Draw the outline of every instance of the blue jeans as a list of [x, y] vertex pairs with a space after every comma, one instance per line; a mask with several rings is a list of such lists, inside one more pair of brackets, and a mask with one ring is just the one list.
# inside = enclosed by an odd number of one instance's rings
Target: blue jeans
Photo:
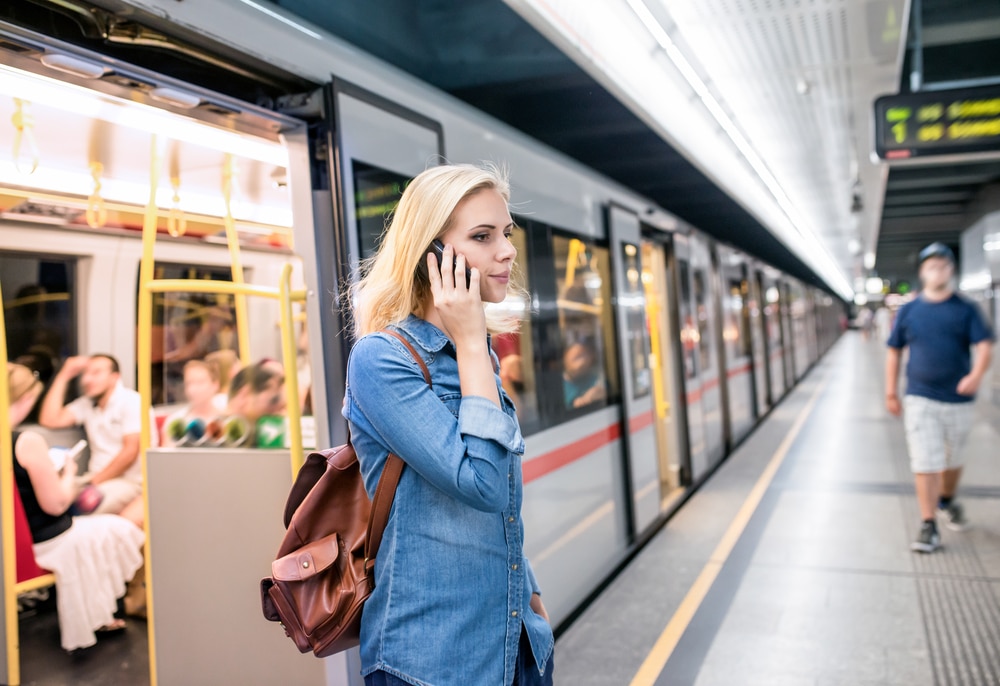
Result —
[[[526, 634], [523, 630], [520, 639], [519, 650], [515, 666], [515, 674], [512, 686], [553, 686], [552, 674], [554, 666], [552, 655], [549, 659], [544, 676], [539, 676], [534, 657]], [[365, 676], [365, 686], [409, 686], [406, 682], [392, 674], [379, 670]]]

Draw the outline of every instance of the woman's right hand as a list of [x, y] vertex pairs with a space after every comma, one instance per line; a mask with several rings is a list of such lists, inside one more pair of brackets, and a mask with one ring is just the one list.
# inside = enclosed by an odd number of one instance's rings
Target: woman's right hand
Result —
[[433, 251], [426, 256], [430, 284], [435, 308], [438, 312], [447, 334], [458, 348], [464, 343], [477, 342], [485, 343], [486, 329], [485, 315], [480, 294], [480, 274], [477, 268], [470, 268], [471, 275], [470, 284], [466, 287], [466, 261], [463, 255], [456, 255], [452, 245], [446, 245], [439, 265]]

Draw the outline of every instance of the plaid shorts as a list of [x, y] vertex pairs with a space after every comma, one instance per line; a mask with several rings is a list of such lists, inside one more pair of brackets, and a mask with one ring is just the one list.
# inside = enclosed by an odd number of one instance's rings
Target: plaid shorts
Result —
[[919, 396], [907, 395], [903, 398], [904, 423], [912, 473], [934, 473], [963, 466], [962, 449], [974, 422], [975, 410], [973, 402], [963, 403], [942, 402]]

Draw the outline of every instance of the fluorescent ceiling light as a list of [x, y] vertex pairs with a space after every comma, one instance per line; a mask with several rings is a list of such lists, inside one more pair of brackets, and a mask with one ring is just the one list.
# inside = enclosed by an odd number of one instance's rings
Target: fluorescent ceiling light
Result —
[[320, 40], [324, 39], [322, 35], [298, 23], [251, 0], [239, 0], [244, 4], [251, 7], [276, 20], [289, 26], [294, 29], [311, 37]]
[[849, 295], [851, 288], [846, 276], [833, 259], [826, 247], [819, 239], [815, 231], [805, 228], [805, 221], [770, 170], [712, 94], [695, 70], [642, 0], [626, 0], [629, 6], [678, 70], [701, 101], [766, 187], [790, 222], [793, 230], [812, 247], [807, 252], [814, 255], [818, 252], [821, 258], [818, 268], [828, 281], [844, 295]]
[[150, 106], [116, 98], [74, 85], [20, 71], [0, 64], [0, 93], [84, 117], [103, 120], [124, 127], [161, 135], [173, 140], [188, 142], [205, 148], [230, 153], [238, 157], [253, 159], [283, 167], [288, 165], [287, 150], [281, 143], [222, 129]]
[[[93, 179], [89, 173], [68, 171], [41, 166], [30, 177], [31, 188], [38, 191], [87, 197], [93, 193]], [[245, 201], [236, 194], [231, 203], [233, 216], [238, 220], [248, 221], [280, 227], [292, 227], [292, 212], [290, 206], [260, 205]], [[149, 201], [149, 183], [109, 178], [102, 180], [101, 197], [108, 201], [134, 205], [141, 208]], [[186, 191], [180, 194], [179, 209], [186, 212], [208, 216], [221, 217], [226, 213], [221, 191], [218, 195], [207, 195]], [[27, 178], [18, 171], [12, 161], [0, 160], [0, 186], [23, 187]], [[169, 187], [158, 187], [156, 201], [159, 209], [166, 210], [176, 205], [173, 200], [174, 190]], [[87, 201], [69, 201], [74, 207]]]
[[110, 70], [106, 67], [97, 63], [70, 55], [50, 53], [40, 56], [40, 62], [47, 67], [79, 77], [89, 79], [98, 79]]
[[200, 98], [190, 93], [176, 89], [164, 87], [152, 89], [149, 93], [150, 98], [182, 109], [192, 109], [198, 106], [202, 102]]

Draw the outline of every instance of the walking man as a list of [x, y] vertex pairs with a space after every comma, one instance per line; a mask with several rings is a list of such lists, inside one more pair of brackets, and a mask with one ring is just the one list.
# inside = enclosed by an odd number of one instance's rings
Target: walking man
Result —
[[[952, 284], [955, 255], [943, 243], [933, 243], [922, 250], [919, 256], [919, 276], [923, 286], [920, 295], [899, 310], [894, 327], [889, 337], [886, 370], [886, 407], [894, 415], [903, 414], [908, 449], [922, 521], [920, 532], [910, 549], [928, 554], [940, 547], [940, 537], [935, 520], [935, 509], [949, 529], [962, 530], [966, 523], [963, 507], [954, 499], [962, 469], [961, 450], [974, 421], [974, 396], [990, 363], [993, 334], [977, 306], [956, 293]], [[903, 348], [909, 348], [909, 359], [906, 370], [906, 393], [901, 407], [897, 392], [899, 363]], [[974, 361], [969, 357], [972, 346], [975, 350]]]

